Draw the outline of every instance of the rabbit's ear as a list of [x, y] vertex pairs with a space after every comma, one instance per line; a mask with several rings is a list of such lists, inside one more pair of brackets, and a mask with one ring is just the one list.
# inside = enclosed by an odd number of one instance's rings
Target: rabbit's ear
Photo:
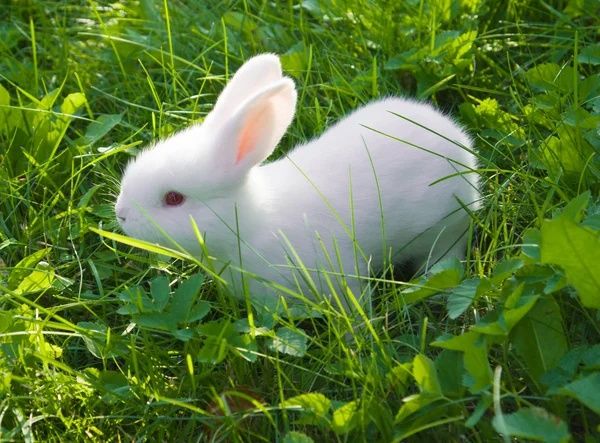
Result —
[[226, 121], [237, 108], [248, 99], [267, 87], [282, 79], [281, 65], [278, 56], [271, 54], [261, 54], [250, 59], [240, 67], [221, 93], [211, 113], [216, 120]]
[[294, 116], [297, 95], [293, 81], [288, 78], [284, 78], [264, 89], [242, 104], [221, 128], [213, 154], [217, 164], [226, 174], [243, 175], [251, 168], [264, 160], [271, 154], [286, 131]]

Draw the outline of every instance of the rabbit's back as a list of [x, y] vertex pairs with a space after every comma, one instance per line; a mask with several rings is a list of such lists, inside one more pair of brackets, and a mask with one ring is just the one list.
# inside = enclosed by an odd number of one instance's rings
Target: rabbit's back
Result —
[[275, 208], [271, 218], [277, 229], [284, 233], [291, 244], [300, 249], [307, 247], [306, 237], [316, 233], [322, 238], [335, 240], [341, 250], [353, 250], [357, 244], [365, 255], [373, 258], [375, 265], [380, 265], [383, 259], [382, 245], [392, 245], [398, 250], [423, 234], [429, 228], [446, 219], [449, 224], [462, 230], [468, 225], [468, 215], [460, 209], [461, 204], [476, 206], [478, 196], [475, 173], [460, 175], [461, 171], [475, 169], [475, 159], [470, 152], [471, 142], [468, 136], [449, 118], [425, 104], [398, 98], [389, 98], [361, 108], [331, 127], [317, 139], [298, 147], [282, 159], [259, 168], [271, 192], [267, 192], [269, 201], [263, 206]]

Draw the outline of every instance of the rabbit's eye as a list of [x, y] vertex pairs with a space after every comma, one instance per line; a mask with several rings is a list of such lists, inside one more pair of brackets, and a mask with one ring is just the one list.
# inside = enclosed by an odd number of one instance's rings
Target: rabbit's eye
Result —
[[185, 199], [184, 195], [176, 191], [170, 191], [165, 194], [164, 199], [164, 203], [168, 206], [177, 206], [181, 205], [184, 201]]

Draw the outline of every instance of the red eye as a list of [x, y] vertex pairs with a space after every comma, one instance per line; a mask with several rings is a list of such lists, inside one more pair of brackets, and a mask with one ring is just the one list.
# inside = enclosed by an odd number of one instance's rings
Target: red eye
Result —
[[185, 198], [181, 193], [174, 191], [170, 191], [165, 194], [164, 199], [164, 203], [168, 206], [178, 206], [182, 204], [184, 202]]

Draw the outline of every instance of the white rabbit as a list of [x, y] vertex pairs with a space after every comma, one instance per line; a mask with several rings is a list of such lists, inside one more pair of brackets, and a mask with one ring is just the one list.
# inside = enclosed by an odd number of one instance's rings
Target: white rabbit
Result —
[[235, 294], [242, 295], [244, 280], [253, 301], [265, 300], [286, 288], [314, 297], [351, 293], [359, 299], [365, 276], [387, 263], [408, 261], [424, 267], [446, 256], [464, 256], [470, 211], [478, 208], [479, 191], [471, 140], [455, 122], [426, 104], [402, 98], [386, 98], [364, 106], [328, 129], [318, 138], [300, 146], [278, 160], [260, 165], [274, 150], [294, 117], [297, 93], [292, 79], [283, 76], [278, 56], [264, 53], [249, 60], [237, 71], [202, 124], [196, 124], [141, 152], [126, 168], [116, 204], [116, 214], [125, 234], [172, 247], [178, 244], [194, 255], [203, 255], [191, 222], [192, 217], [204, 237], [208, 251], [218, 262], [229, 265], [223, 275]]

